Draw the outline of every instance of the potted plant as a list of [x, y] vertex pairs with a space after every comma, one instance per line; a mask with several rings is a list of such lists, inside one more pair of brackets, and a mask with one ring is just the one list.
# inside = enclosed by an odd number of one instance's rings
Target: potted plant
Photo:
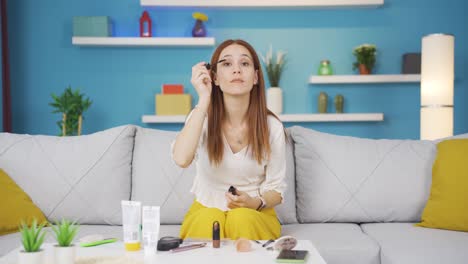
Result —
[[70, 222], [69, 220], [62, 219], [61, 223], [57, 221], [55, 225], [50, 225], [55, 235], [56, 240], [58, 244], [54, 248], [54, 253], [55, 263], [66, 264], [73, 264], [75, 260], [75, 246], [72, 242], [77, 233], [78, 229], [78, 225], [74, 222]]
[[83, 113], [89, 108], [92, 103], [88, 98], [84, 98], [84, 94], [80, 94], [79, 88], [74, 92], [70, 86], [64, 91], [64, 93], [59, 96], [52, 94], [53, 102], [49, 103], [49, 105], [56, 109], [51, 113], [62, 113], [62, 119], [56, 123], [61, 130], [60, 136], [75, 135], [81, 135], [83, 117]]
[[353, 63], [353, 69], [359, 69], [360, 74], [370, 74], [375, 66], [377, 50], [376, 46], [372, 44], [363, 44], [354, 48], [353, 53], [354, 56], [356, 57], [357, 61]]
[[18, 264], [42, 264], [43, 260], [43, 251], [41, 247], [44, 241], [46, 233], [43, 229], [46, 223], [38, 224], [37, 220], [38, 219], [34, 218], [30, 227], [22, 220], [19, 229], [21, 236], [21, 241], [23, 246], [23, 250], [20, 250], [18, 257]]
[[265, 65], [267, 76], [270, 83], [270, 87], [267, 91], [267, 106], [270, 110], [276, 114], [281, 114], [283, 109], [282, 104], [282, 91], [280, 87], [280, 82], [282, 74], [285, 68], [285, 64], [286, 62], [285, 58], [286, 53], [282, 51], [279, 51], [275, 54], [273, 54], [273, 50], [270, 44], [270, 48], [265, 57], [260, 55]]

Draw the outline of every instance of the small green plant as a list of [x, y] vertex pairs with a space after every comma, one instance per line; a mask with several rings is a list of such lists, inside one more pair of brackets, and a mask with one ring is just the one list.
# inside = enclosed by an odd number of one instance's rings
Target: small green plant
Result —
[[91, 106], [92, 102], [88, 98], [84, 98], [84, 94], [81, 94], [79, 89], [73, 91], [70, 86], [59, 96], [52, 94], [53, 102], [49, 103], [49, 105], [56, 109], [51, 113], [62, 113], [62, 119], [56, 123], [61, 130], [60, 136], [75, 135], [81, 135], [82, 122], [83, 118], [83, 113]]
[[286, 53], [282, 51], [278, 51], [274, 56], [273, 52], [272, 47], [272, 45], [264, 58], [262, 55], [260, 55], [265, 65], [266, 69], [267, 76], [269, 80], [271, 88], [272, 87], [279, 87], [280, 79], [285, 67], [286, 61], [285, 56], [286, 58]]
[[22, 243], [25, 252], [36, 252], [40, 250], [40, 248], [44, 241], [46, 233], [43, 229], [46, 223], [38, 224], [37, 220], [38, 219], [34, 218], [30, 227], [22, 220], [19, 228], [21, 235], [22, 239]]
[[59, 246], [62, 247], [69, 247], [74, 238], [77, 233], [78, 227], [79, 227], [75, 222], [71, 222], [68, 220], [62, 219], [61, 223], [58, 221], [54, 224], [56, 225], [51, 225], [51, 227], [54, 233]]
[[362, 44], [362, 45], [355, 47], [353, 51], [353, 55], [356, 57], [357, 61], [353, 63], [353, 69], [358, 69], [360, 64], [365, 65], [369, 72], [371, 72], [374, 67], [376, 59], [377, 49], [375, 45], [371, 44]]

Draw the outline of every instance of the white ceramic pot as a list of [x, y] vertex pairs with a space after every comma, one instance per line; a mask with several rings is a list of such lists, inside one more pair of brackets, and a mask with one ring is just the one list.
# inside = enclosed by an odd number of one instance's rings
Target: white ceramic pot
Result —
[[281, 114], [283, 111], [283, 103], [282, 92], [281, 88], [277, 87], [270, 87], [267, 91], [267, 108], [276, 114]]
[[18, 264], [43, 264], [44, 252], [42, 249], [40, 251], [34, 252], [26, 252], [22, 250], [18, 253]]
[[68, 247], [61, 247], [55, 244], [54, 249], [54, 263], [65, 264], [74, 264], [75, 260], [75, 253], [76, 249], [74, 245], [72, 245]]

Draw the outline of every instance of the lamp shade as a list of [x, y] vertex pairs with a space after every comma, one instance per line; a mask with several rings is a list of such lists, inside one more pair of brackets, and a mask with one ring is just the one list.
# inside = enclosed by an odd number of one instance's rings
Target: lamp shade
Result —
[[454, 85], [454, 36], [445, 34], [433, 34], [423, 37], [422, 42], [421, 75], [421, 118], [420, 135], [421, 139], [426, 139], [431, 140], [446, 137], [453, 135], [453, 107]]

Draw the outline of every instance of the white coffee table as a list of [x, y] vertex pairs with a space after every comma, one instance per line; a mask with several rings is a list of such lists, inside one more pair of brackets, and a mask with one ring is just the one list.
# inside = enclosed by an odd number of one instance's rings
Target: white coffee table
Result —
[[[177, 253], [165, 252], [159, 252], [154, 256], [145, 258], [143, 250], [132, 252], [125, 251], [123, 243], [119, 242], [86, 248], [77, 247], [77, 257], [118, 256], [124, 256], [142, 261], [146, 264], [189, 264], [193, 263], [214, 264], [245, 264], [249, 263], [264, 264], [276, 263], [275, 259], [278, 254], [278, 251], [269, 251], [257, 244], [252, 242], [253, 250], [249, 252], [239, 253], [236, 250], [233, 241], [226, 240], [222, 242], [221, 248], [217, 249], [212, 248], [211, 242], [206, 247]], [[309, 240], [299, 240], [298, 245], [293, 249], [308, 250], [309, 254], [306, 263], [315, 264], [326, 264], [314, 245]], [[0, 264], [16, 264], [17, 255], [20, 248], [17, 248], [0, 259]], [[45, 250], [45, 264], [53, 264], [53, 244], [44, 244], [42, 248]]]

